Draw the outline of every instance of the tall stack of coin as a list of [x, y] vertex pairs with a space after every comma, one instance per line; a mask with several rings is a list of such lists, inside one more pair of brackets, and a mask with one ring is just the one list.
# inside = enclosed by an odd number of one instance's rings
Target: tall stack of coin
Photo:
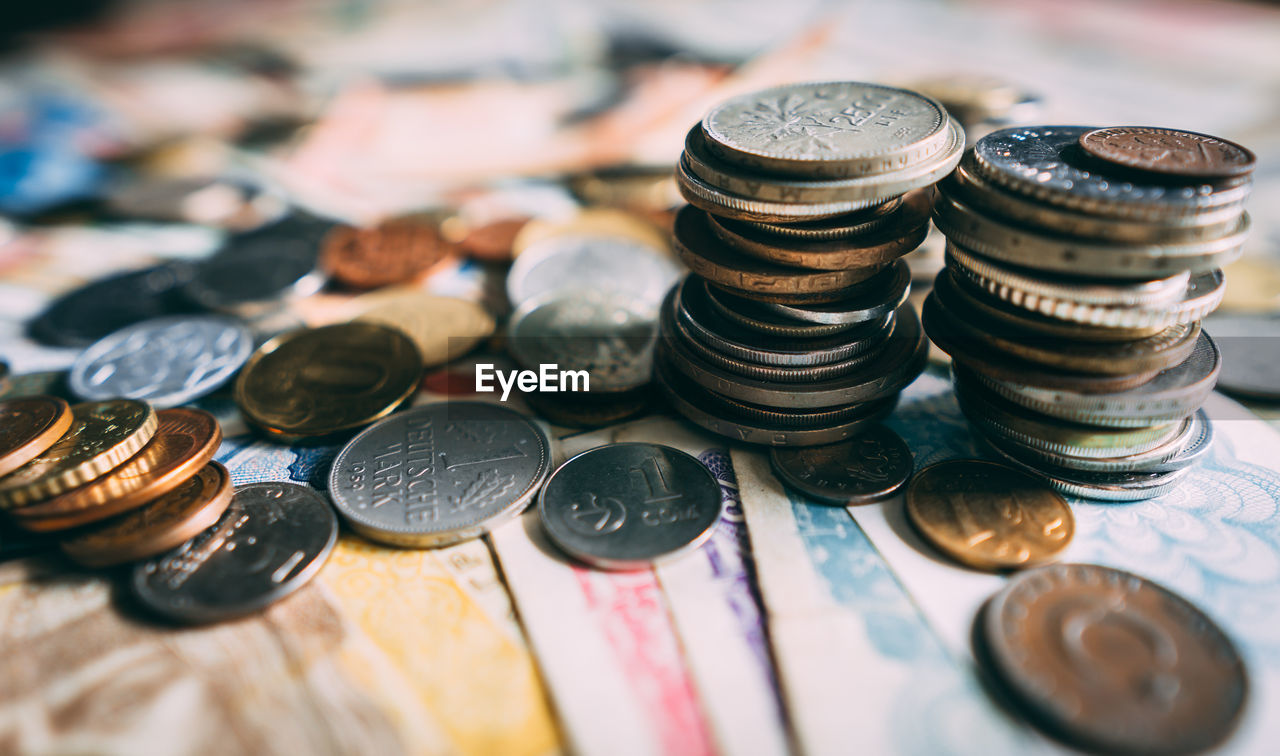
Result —
[[963, 151], [964, 132], [936, 101], [911, 91], [857, 82], [790, 84], [722, 102], [689, 132], [676, 175], [680, 190], [689, 203], [675, 219], [675, 248], [693, 272], [669, 294], [660, 317], [662, 341], [654, 362], [657, 382], [679, 412], [706, 429], [745, 441], [781, 446], [831, 443], [852, 436], [891, 411], [898, 394], [923, 368], [927, 348], [919, 322], [906, 301], [910, 275], [901, 257], [916, 248], [927, 234], [929, 199], [924, 189], [952, 171]]
[[1003, 457], [1044, 477], [1059, 491], [1089, 498], [1135, 501], [1170, 491], [1211, 444], [1211, 427], [1199, 407], [1213, 388], [1221, 361], [1218, 349], [1199, 323], [1223, 299], [1224, 283], [1220, 268], [1238, 257], [1250, 221], [1243, 209], [1254, 159], [1248, 150], [1216, 137], [1157, 128], [1048, 126], [1003, 129], [986, 136], [964, 155], [956, 172], [940, 184], [934, 219], [948, 239], [946, 269], [940, 273], [923, 312], [930, 338], [952, 357], [957, 396], [969, 420]]

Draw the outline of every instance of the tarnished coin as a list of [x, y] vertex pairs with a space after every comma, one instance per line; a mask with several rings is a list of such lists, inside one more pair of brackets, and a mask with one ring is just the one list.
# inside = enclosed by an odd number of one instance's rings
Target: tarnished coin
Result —
[[893, 495], [908, 481], [913, 468], [913, 457], [905, 442], [893, 431], [882, 425], [874, 427], [853, 439], [830, 445], [795, 448], [775, 447], [769, 452], [773, 468], [783, 483], [818, 501], [842, 506], [876, 502]]
[[453, 246], [444, 240], [434, 226], [421, 219], [408, 218], [392, 220], [371, 228], [337, 226], [325, 237], [319, 259], [320, 265], [333, 279], [351, 288], [370, 289], [405, 282], [425, 272], [453, 252]]
[[1216, 384], [1221, 390], [1244, 397], [1268, 401], [1280, 401], [1280, 317], [1261, 315], [1214, 315], [1204, 321], [1204, 328], [1212, 334], [1222, 353], [1222, 367]]
[[908, 519], [925, 540], [946, 555], [965, 565], [981, 570], [1002, 570], [1019, 569], [1055, 559], [1069, 544], [1074, 534], [1074, 517], [1065, 500], [1035, 477], [1003, 465], [979, 460], [966, 459], [940, 462], [921, 470], [907, 487], [905, 500]]
[[15, 471], [0, 479], [0, 509], [10, 509], [34, 504], [95, 480], [136, 453], [152, 439], [157, 427], [156, 413], [149, 405], [133, 400], [119, 399], [72, 405], [72, 424], [55, 444]]
[[407, 547], [438, 547], [474, 538], [515, 517], [529, 502], [548, 475], [550, 460], [550, 441], [531, 419], [503, 406], [477, 402], [450, 401], [423, 405], [391, 416], [355, 436], [333, 461], [328, 486], [336, 508], [350, 527], [372, 540]]
[[391, 413], [415, 392], [423, 369], [421, 357], [411, 339], [401, 331], [372, 323], [355, 322], [287, 333], [268, 341], [250, 358], [235, 383], [235, 400], [248, 421], [263, 432], [286, 439], [319, 437], [364, 426]]
[[1251, 151], [1233, 142], [1206, 134], [1156, 127], [1127, 126], [1096, 129], [1080, 136], [1079, 143], [1085, 152], [1095, 157], [1123, 167], [1183, 179], [1213, 178], [1246, 175], [1252, 172], [1257, 159]]
[[391, 288], [365, 295], [356, 299], [353, 304], [359, 313], [354, 320], [384, 325], [399, 329], [414, 341], [426, 367], [441, 365], [463, 356], [494, 333], [495, 323], [493, 316], [480, 304], [459, 298], [438, 296], [413, 288]]
[[247, 236], [199, 264], [184, 290], [185, 296], [206, 309], [246, 315], [256, 315], [277, 307], [285, 300], [315, 293], [324, 285], [325, 277], [317, 266], [318, 250], [314, 240], [303, 236], [260, 232]]
[[218, 462], [210, 462], [172, 491], [146, 503], [139, 509], [105, 522], [89, 531], [82, 531], [61, 543], [62, 551], [79, 564], [91, 567], [103, 567], [147, 558], [176, 548], [217, 522], [231, 501], [233, 490], [229, 473]]
[[679, 266], [659, 248], [626, 236], [608, 235], [566, 235], [550, 237], [525, 249], [513, 264], [508, 274], [506, 286], [509, 299], [515, 307], [535, 296], [566, 289], [579, 290], [583, 289], [624, 291], [636, 297], [657, 304], [680, 275]]
[[65, 434], [72, 424], [72, 413], [66, 402], [58, 398], [46, 396], [34, 396], [0, 401], [0, 479], [20, 468], [49, 449]]
[[194, 269], [188, 264], [171, 263], [119, 274], [94, 281], [61, 296], [47, 307], [44, 312], [29, 324], [28, 330], [37, 341], [64, 346], [85, 347], [124, 327], [137, 322], [189, 310], [190, 306], [182, 298], [181, 289], [191, 278]]
[[88, 401], [120, 397], [143, 400], [160, 409], [184, 404], [211, 392], [226, 382], [246, 362], [253, 350], [253, 337], [247, 329], [236, 321], [221, 317], [192, 315], [155, 319], [141, 322], [112, 333], [85, 350], [77, 359], [70, 372], [69, 383], [75, 393]]
[[977, 631], [996, 675], [1043, 728], [1085, 750], [1153, 754], [1189, 753], [1203, 751], [1222, 741], [1232, 730], [1244, 706], [1248, 685], [1244, 664], [1229, 637], [1211, 619], [1184, 598], [1139, 576], [1102, 566], [1064, 563], [1028, 571], [1012, 579], [984, 608]]
[[326, 500], [312, 488], [295, 483], [267, 482], [238, 486], [229, 505], [217, 522], [178, 548], [135, 565], [132, 576], [132, 592], [145, 607], [172, 620], [187, 623], [212, 623], [252, 613], [288, 596], [310, 580], [322, 567], [337, 540], [338, 522]]
[[784, 85], [732, 98], [713, 108], [701, 122], [708, 148], [722, 158], [749, 168], [814, 178], [836, 178], [903, 170], [939, 154], [947, 145], [949, 120], [945, 110], [935, 100], [911, 91], [862, 82], [819, 82]]
[[12, 520], [25, 529], [37, 531], [60, 530], [98, 521], [141, 506], [181, 485], [213, 458], [223, 438], [217, 420], [208, 412], [192, 408], [161, 410], [156, 416], [158, 423], [155, 433], [145, 446], [121, 465], [89, 483], [44, 500], [14, 509], [10, 513]]
[[553, 473], [540, 494], [538, 504], [539, 519], [551, 542], [575, 559], [601, 569], [620, 570], [643, 569], [658, 561], [671, 560], [699, 548], [710, 536], [725, 507], [719, 482], [702, 463], [688, 454], [669, 447], [646, 443], [617, 443], [586, 450], [567, 461]]

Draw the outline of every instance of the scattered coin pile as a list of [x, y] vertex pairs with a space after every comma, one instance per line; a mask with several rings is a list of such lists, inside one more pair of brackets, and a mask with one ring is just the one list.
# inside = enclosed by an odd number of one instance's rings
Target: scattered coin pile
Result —
[[667, 296], [660, 315], [660, 344], [655, 360], [656, 382], [679, 412], [702, 427], [743, 441], [779, 446], [833, 443], [854, 436], [891, 412], [899, 392], [922, 371], [928, 348], [917, 319], [906, 302], [911, 274], [900, 258], [920, 245], [928, 230], [928, 187], [953, 169], [964, 147], [963, 131], [934, 100], [907, 90], [853, 82], [788, 85], [724, 101], [690, 130], [676, 175], [679, 188], [689, 203], [675, 219], [675, 248], [693, 272]]
[[1224, 297], [1222, 266], [1239, 257], [1249, 222], [1242, 205], [1249, 192], [1253, 155], [1242, 147], [1213, 137], [1155, 128], [1013, 127], [986, 136], [965, 154], [954, 174], [939, 184], [934, 220], [948, 239], [946, 264], [923, 308], [929, 337], [952, 357], [956, 394], [967, 417], [992, 447], [1012, 463], [1043, 476], [1059, 491], [1091, 499], [1132, 500], [1154, 497], [1172, 489], [1209, 447], [1212, 429], [1199, 407], [1213, 388], [1221, 361], [1218, 349], [1199, 323]]

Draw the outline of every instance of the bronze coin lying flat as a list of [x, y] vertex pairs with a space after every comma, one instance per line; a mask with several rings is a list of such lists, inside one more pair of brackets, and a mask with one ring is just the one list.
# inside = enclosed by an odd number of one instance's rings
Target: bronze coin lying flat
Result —
[[221, 442], [222, 434], [216, 419], [208, 412], [192, 408], [177, 408], [159, 411], [157, 432], [145, 447], [122, 465], [92, 482], [43, 501], [10, 511], [11, 518], [23, 528], [40, 532], [70, 528], [101, 520], [138, 507], [170, 491], [189, 478], [212, 458]]
[[61, 549], [76, 562], [90, 567], [102, 567], [143, 559], [175, 548], [217, 522], [230, 503], [234, 489], [228, 471], [218, 462], [209, 462], [195, 474], [170, 491], [138, 509], [120, 516], [62, 542]]
[[1087, 752], [1165, 754], [1201, 752], [1220, 742], [1231, 732], [1245, 703], [1248, 685], [1244, 664], [1228, 636], [1207, 616], [1182, 597], [1139, 576], [1106, 567], [1083, 564], [1059, 564], [1028, 571], [1011, 580], [984, 608], [977, 634], [996, 673], [1017, 700], [1034, 714], [1038, 723]]
[[72, 414], [68, 404], [60, 399], [46, 395], [0, 401], [0, 477], [9, 474], [46, 451], [60, 439], [71, 425]]
[[1242, 176], [1252, 172], [1257, 159], [1250, 150], [1227, 140], [1205, 134], [1157, 127], [1129, 127], [1100, 128], [1086, 133], [1079, 138], [1080, 147], [1090, 155], [1122, 167], [1174, 177], [1193, 179]]
[[422, 273], [450, 254], [453, 248], [431, 224], [418, 220], [402, 219], [390, 221], [373, 228], [339, 226], [330, 231], [324, 240], [319, 264], [335, 279], [352, 288], [369, 289], [407, 281]]
[[1065, 499], [1037, 478], [1004, 465], [972, 459], [944, 461], [925, 468], [913, 478], [906, 492], [906, 510], [909, 520], [924, 539], [944, 554], [967, 566], [985, 570], [1017, 569], [1051, 560], [1060, 554], [1071, 541], [1074, 531], [1074, 517]]

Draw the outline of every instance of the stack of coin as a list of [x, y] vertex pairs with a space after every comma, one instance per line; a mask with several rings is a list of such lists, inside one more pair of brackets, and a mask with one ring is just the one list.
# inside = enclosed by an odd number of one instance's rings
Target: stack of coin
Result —
[[901, 257], [919, 246], [928, 231], [928, 187], [954, 169], [964, 147], [964, 132], [935, 100], [907, 90], [854, 82], [785, 85], [736, 98], [717, 106], [689, 132], [676, 176], [681, 193], [691, 203], [676, 214], [676, 249], [693, 273], [670, 293], [660, 316], [661, 341], [654, 365], [658, 384], [679, 412], [703, 427], [744, 441], [781, 446], [831, 443], [851, 437], [892, 410], [898, 393], [922, 371], [927, 350], [919, 322], [906, 300], [911, 275]]
[[1200, 328], [1200, 320], [1219, 304], [1224, 290], [1221, 267], [1239, 256], [1249, 221], [1241, 206], [1249, 192], [1253, 156], [1248, 150], [1216, 137], [1156, 128], [1013, 127], [988, 134], [965, 154], [954, 174], [939, 184], [934, 219], [947, 238], [946, 264], [923, 308], [928, 335], [951, 356], [958, 400], [976, 429], [1006, 459], [1046, 478], [1056, 490], [1090, 499], [1135, 500], [1157, 496], [1173, 488], [1209, 446], [1212, 431], [1199, 407], [1214, 386], [1221, 360], [1217, 346]]

